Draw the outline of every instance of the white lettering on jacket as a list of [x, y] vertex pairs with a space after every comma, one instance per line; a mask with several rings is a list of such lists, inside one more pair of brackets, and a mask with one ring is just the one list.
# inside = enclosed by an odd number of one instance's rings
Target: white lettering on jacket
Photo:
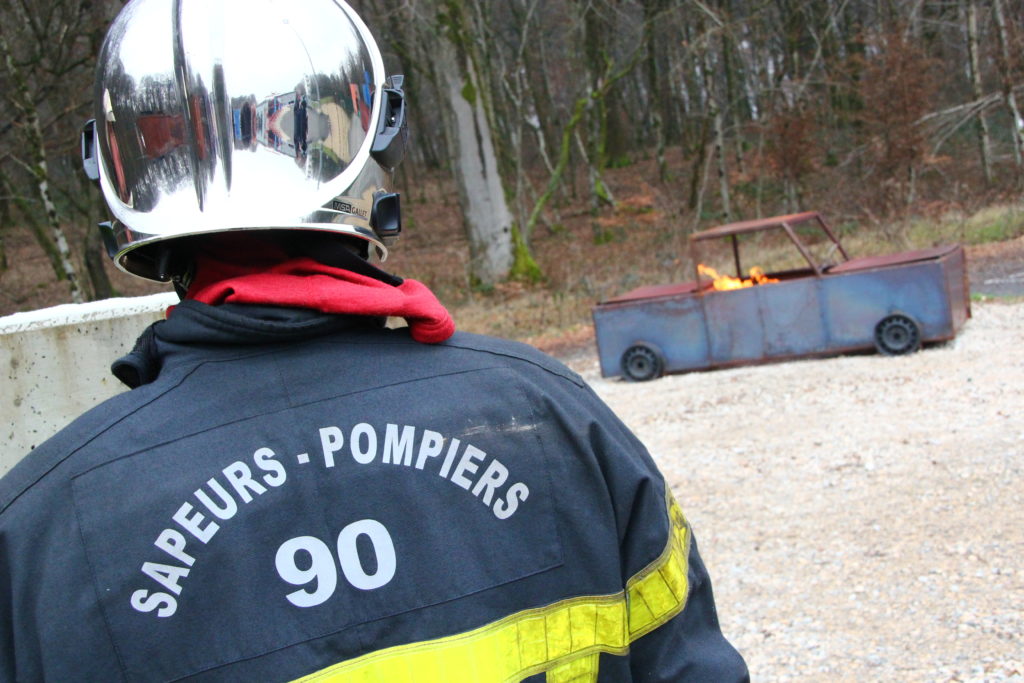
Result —
[[[369, 465], [378, 461], [382, 464], [432, 471], [469, 492], [487, 506], [498, 519], [508, 519], [529, 496], [529, 487], [523, 482], [514, 483], [503, 489], [509, 478], [509, 470], [502, 462], [469, 443], [463, 443], [457, 438], [448, 439], [438, 432], [407, 425], [386, 424], [381, 436], [374, 427], [366, 423], [359, 423], [351, 428], [348, 434], [336, 425], [322, 427], [319, 431], [324, 467], [331, 468], [335, 466], [337, 457], [350, 456], [358, 465]], [[443, 452], [445, 456], [440, 462], [436, 461]]]
[[[242, 509], [289, 481], [285, 464], [271, 448], [261, 447], [252, 452], [251, 464], [241, 460], [232, 462], [194, 491], [171, 515], [169, 526], [160, 532], [153, 544], [161, 553], [155, 560], [143, 562], [140, 571], [144, 577], [157, 585], [135, 590], [129, 599], [133, 610], [166, 618], [176, 614], [179, 599], [202, 547], [212, 541], [224, 523], [229, 523]], [[316, 438], [320, 445], [324, 469], [336, 468], [340, 459], [348, 457], [358, 466], [401, 467], [433, 474], [463, 489], [482, 503], [499, 520], [509, 519], [529, 497], [530, 491], [524, 481], [510, 482], [510, 471], [502, 462], [473, 445], [429, 429], [387, 423], [381, 433], [369, 423], [358, 423], [345, 430], [333, 424], [319, 428]], [[300, 465], [310, 463], [309, 452], [296, 456]]]

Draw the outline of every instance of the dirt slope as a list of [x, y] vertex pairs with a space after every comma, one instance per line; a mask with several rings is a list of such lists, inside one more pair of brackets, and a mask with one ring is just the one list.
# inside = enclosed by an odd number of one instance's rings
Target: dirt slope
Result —
[[692, 524], [713, 578], [724, 629], [746, 657], [755, 681], [1024, 681], [1024, 414], [1024, 304], [981, 303], [957, 340], [906, 357], [854, 356], [668, 377], [640, 384], [600, 379], [594, 353], [575, 354], [569, 360], [647, 445], [663, 469]]

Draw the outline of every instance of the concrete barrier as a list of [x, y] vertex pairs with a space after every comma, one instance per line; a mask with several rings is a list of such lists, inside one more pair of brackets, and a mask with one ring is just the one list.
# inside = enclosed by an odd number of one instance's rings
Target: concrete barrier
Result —
[[100, 402], [126, 389], [110, 372], [110, 364], [132, 348], [137, 337], [148, 324], [162, 318], [167, 307], [177, 302], [177, 296], [170, 292], [145, 297], [112, 299], [84, 304], [69, 304], [0, 318], [0, 367], [8, 372], [0, 401], [0, 421], [7, 444], [0, 453], [0, 477], [12, 468], [17, 461], [76, 417]]

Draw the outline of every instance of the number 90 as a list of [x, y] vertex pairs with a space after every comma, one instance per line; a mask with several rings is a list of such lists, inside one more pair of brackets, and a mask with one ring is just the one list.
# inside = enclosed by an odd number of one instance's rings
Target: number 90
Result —
[[[370, 590], [384, 586], [393, 578], [396, 568], [396, 559], [393, 542], [388, 531], [380, 522], [369, 518], [348, 524], [339, 534], [336, 542], [338, 563], [347, 582], [357, 589]], [[333, 555], [327, 545], [317, 537], [301, 536], [286, 540], [278, 549], [275, 559], [275, 566], [281, 578], [292, 585], [304, 586], [316, 580], [315, 590], [301, 589], [288, 594], [287, 599], [297, 607], [312, 607], [323, 603], [332, 596], [337, 586], [338, 574]], [[366, 535], [372, 544], [378, 569], [372, 574], [367, 574], [357, 552], [357, 540], [360, 535]], [[309, 556], [309, 566], [305, 569], [298, 567], [297, 558], [300, 552]]]

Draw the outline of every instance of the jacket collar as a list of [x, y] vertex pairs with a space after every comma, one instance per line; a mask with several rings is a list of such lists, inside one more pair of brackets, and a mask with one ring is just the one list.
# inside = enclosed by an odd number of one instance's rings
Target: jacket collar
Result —
[[212, 306], [192, 300], [186, 300], [175, 306], [173, 315], [148, 327], [138, 339], [132, 351], [113, 363], [111, 369], [114, 376], [131, 389], [155, 381], [164, 363], [165, 357], [173, 346], [238, 347], [294, 342], [348, 329], [381, 329], [384, 325], [386, 318], [369, 316], [328, 314], [308, 309], [261, 305], [227, 304]]

